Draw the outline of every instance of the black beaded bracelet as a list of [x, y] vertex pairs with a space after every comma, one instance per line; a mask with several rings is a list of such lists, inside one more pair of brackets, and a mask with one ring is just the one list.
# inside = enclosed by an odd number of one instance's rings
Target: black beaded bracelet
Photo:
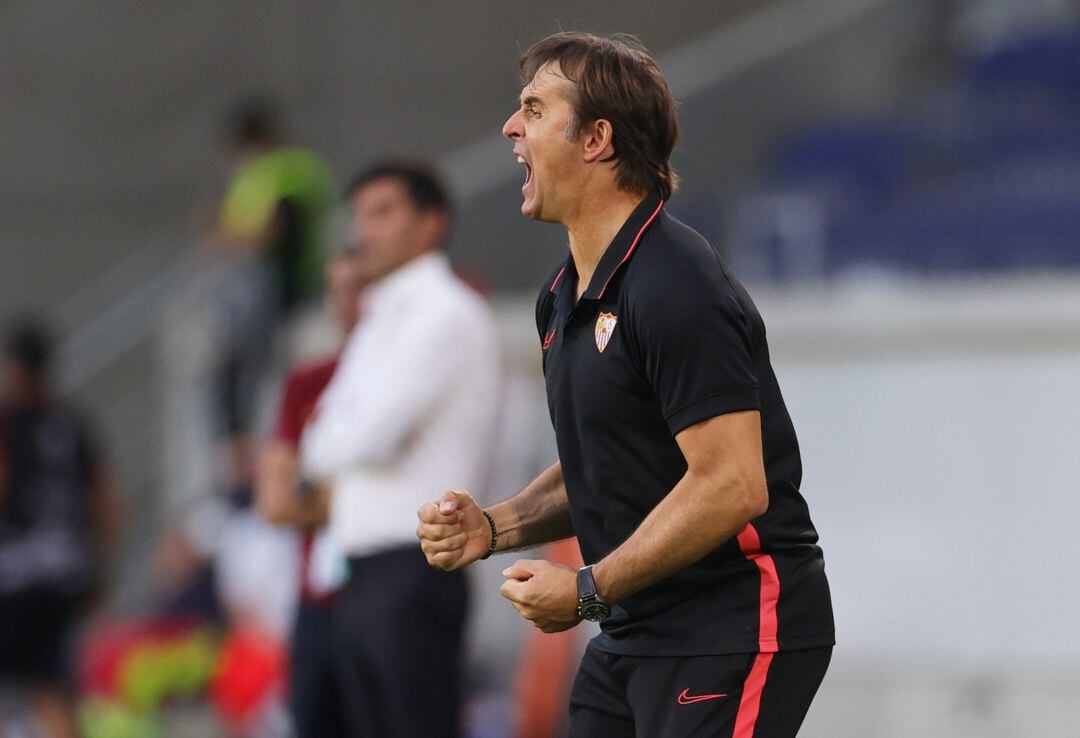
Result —
[[496, 551], [496, 547], [498, 536], [498, 532], [494, 521], [491, 515], [485, 510], [481, 510], [489, 525], [491, 530], [492, 537], [490, 546], [488, 550], [481, 558], [481, 560], [487, 559]]

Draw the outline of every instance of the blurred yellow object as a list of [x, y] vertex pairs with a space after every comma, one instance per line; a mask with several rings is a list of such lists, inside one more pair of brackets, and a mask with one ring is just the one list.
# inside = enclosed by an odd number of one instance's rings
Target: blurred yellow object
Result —
[[158, 738], [162, 733], [160, 722], [154, 714], [135, 710], [121, 703], [102, 697], [95, 696], [84, 699], [79, 706], [78, 721], [81, 733], [87, 738]]
[[120, 697], [123, 703], [137, 710], [156, 710], [167, 697], [190, 697], [205, 689], [216, 668], [220, 651], [217, 639], [210, 628], [202, 628], [181, 639], [146, 643], [136, 646], [122, 663], [118, 680]]

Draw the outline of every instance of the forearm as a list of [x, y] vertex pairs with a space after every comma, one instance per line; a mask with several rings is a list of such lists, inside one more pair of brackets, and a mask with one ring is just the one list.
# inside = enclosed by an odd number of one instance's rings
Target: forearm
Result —
[[363, 447], [358, 442], [361, 434], [354, 432], [346, 418], [340, 419], [327, 415], [317, 419], [309, 425], [302, 438], [301, 447], [302, 473], [309, 478], [324, 478], [336, 475], [350, 466], [363, 462]]
[[296, 527], [305, 530], [313, 530], [324, 526], [328, 521], [329, 491], [322, 485], [303, 493], [293, 485], [287, 488], [283, 486], [272, 499], [267, 497], [260, 497], [258, 503], [259, 510], [268, 521], [276, 525]]
[[312, 531], [325, 526], [329, 520], [329, 508], [330, 490], [324, 485], [317, 485], [302, 495], [295, 495], [291, 505], [284, 510], [287, 519], [286, 523], [301, 529]]
[[260, 467], [256, 488], [256, 504], [261, 514], [271, 523], [308, 529], [321, 527], [327, 520], [329, 492], [321, 485], [302, 493], [299, 487], [298, 463], [295, 452], [283, 444], [275, 443], [266, 449]]
[[498, 531], [497, 552], [530, 547], [571, 537], [574, 533], [560, 461], [556, 461], [516, 495], [487, 509], [494, 521]]
[[752, 519], [764, 511], [761, 501], [764, 478], [744, 478], [733, 475], [718, 478], [688, 472], [676, 486], [650, 513], [635, 532], [621, 545], [595, 565], [593, 572], [599, 594], [607, 601], [615, 603], [693, 564], [733, 537]]
[[[464, 376], [475, 371], [488, 371], [487, 363], [476, 358], [488, 350], [470, 334], [475, 327], [468, 316], [459, 320], [453, 309], [429, 317], [413, 311], [397, 322], [397, 341], [379, 343], [379, 350], [346, 350], [330, 385], [321, 399], [319, 408], [304, 431], [301, 443], [304, 473], [314, 478], [335, 476], [346, 470], [361, 466], [382, 466], [398, 459], [441, 411], [443, 404]], [[377, 320], [373, 329], [378, 334]]]

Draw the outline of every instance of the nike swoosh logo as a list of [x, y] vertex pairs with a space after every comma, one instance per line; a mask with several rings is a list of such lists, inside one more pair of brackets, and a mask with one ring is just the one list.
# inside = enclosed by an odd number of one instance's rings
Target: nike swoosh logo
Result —
[[712, 694], [696, 695], [692, 696], [688, 694], [689, 690], [687, 687], [678, 697], [677, 700], [680, 705], [687, 705], [703, 701], [727, 697], [727, 694]]

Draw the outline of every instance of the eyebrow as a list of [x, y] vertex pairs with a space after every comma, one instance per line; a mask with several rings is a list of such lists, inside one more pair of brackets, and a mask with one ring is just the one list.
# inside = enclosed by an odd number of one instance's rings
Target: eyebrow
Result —
[[533, 94], [532, 94], [520, 99], [520, 103], [522, 106], [537, 105], [542, 105], [543, 103], [540, 97]]

